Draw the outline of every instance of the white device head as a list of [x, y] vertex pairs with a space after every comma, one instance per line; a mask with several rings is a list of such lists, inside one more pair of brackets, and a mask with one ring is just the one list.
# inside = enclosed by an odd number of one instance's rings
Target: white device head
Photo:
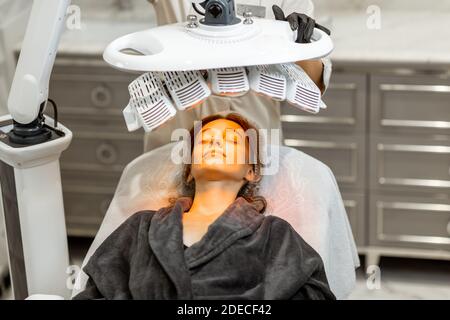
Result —
[[[333, 44], [330, 37], [324, 32], [315, 28], [312, 43], [295, 43], [297, 33], [292, 31], [288, 22], [255, 18], [253, 24], [238, 23], [240, 24], [219, 27], [200, 24], [194, 28], [189, 28], [187, 23], [181, 23], [163, 26], [126, 35], [115, 40], [108, 45], [104, 52], [103, 57], [105, 61], [115, 68], [126, 71], [139, 71], [143, 72], [156, 71], [160, 72], [173, 71], [188, 71], [273, 64], [286, 63], [305, 60], [316, 59], [329, 55], [333, 49]], [[141, 55], [127, 54], [128, 50], [142, 53]], [[181, 48], [184, 54], [179, 54]]]

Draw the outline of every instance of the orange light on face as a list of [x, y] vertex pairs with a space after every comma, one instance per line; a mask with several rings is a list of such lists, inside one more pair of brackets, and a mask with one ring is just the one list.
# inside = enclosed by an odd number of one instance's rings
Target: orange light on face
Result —
[[226, 119], [218, 119], [205, 125], [199, 133], [194, 141], [193, 160], [193, 171], [199, 172], [203, 170], [208, 170], [218, 172], [225, 174], [233, 174], [237, 175], [242, 174], [249, 168], [247, 162], [248, 156], [247, 145], [244, 130], [238, 124]]
[[200, 143], [203, 149], [203, 159], [210, 157], [217, 158], [221, 158], [225, 159], [227, 164], [243, 164], [247, 163], [246, 158], [246, 151], [239, 150], [239, 148], [246, 148], [245, 138], [245, 134], [242, 129], [230, 128], [225, 128], [225, 130], [220, 130], [216, 128], [207, 128], [202, 131]]
[[[236, 192], [236, 194], [251, 181], [260, 181], [260, 160], [259, 156], [260, 132], [247, 120], [237, 113], [231, 113], [225, 116], [219, 114], [210, 116], [205, 118], [199, 122], [194, 122], [194, 125], [190, 132], [190, 156], [191, 162], [185, 164], [183, 175], [184, 190], [191, 195], [196, 194], [197, 191], [207, 191], [213, 189], [232, 189], [232, 193]], [[203, 155], [208, 150], [215, 149], [215, 151], [210, 153], [215, 157], [215, 161], [202, 161]], [[217, 150], [224, 150], [225, 158], [225, 163], [223, 157], [218, 161], [218, 154]]]
[[232, 164], [247, 164], [247, 147], [245, 135], [244, 131], [241, 129], [227, 129], [224, 136], [226, 153], [227, 157], [227, 163]]

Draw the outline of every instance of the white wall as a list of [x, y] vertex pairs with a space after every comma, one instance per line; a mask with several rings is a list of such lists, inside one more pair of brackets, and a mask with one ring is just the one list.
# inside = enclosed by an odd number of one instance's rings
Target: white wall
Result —
[[383, 10], [412, 11], [450, 11], [450, 0], [431, 1], [419, 0], [312, 0], [316, 7], [316, 12], [320, 14], [329, 14], [337, 10], [364, 10], [371, 5], [377, 5]]

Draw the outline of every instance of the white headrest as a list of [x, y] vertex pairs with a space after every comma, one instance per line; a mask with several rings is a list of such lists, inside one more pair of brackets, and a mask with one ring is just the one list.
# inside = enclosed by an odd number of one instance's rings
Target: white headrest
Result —
[[[348, 296], [355, 284], [355, 268], [359, 266], [359, 259], [350, 226], [336, 181], [330, 169], [321, 162], [295, 149], [276, 145], [279, 151], [279, 169], [275, 175], [264, 176], [261, 182], [260, 194], [266, 198], [268, 205], [266, 214], [281, 217], [290, 223], [293, 227], [322, 257], [330, 286], [336, 297], [341, 299]], [[123, 222], [132, 214], [141, 210], [158, 209], [169, 205], [169, 199], [178, 195], [177, 186], [182, 166], [174, 164], [171, 160], [172, 143], [142, 155], [129, 164], [124, 171], [112, 201], [101, 226], [83, 262], [83, 267], [101, 243]], [[87, 275], [81, 271], [73, 296], [82, 291], [87, 280]]]

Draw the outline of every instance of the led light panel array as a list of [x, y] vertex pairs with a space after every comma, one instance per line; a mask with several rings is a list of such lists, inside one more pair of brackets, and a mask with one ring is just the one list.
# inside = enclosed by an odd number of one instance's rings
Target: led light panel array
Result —
[[129, 88], [130, 96], [130, 102], [124, 111], [125, 120], [130, 131], [143, 127], [145, 131], [151, 131], [175, 116], [177, 109], [181, 111], [191, 108], [200, 104], [212, 94], [237, 97], [246, 94], [250, 89], [257, 93], [265, 95], [277, 101], [286, 101], [298, 108], [311, 113], [318, 113], [320, 109], [326, 107], [321, 98], [321, 91], [309, 77], [303, 69], [294, 63], [274, 65], [259, 65], [246, 68], [242, 67], [224, 68], [208, 70], [208, 84], [200, 71], [174, 72], [163, 72], [145, 73], [130, 84]]

